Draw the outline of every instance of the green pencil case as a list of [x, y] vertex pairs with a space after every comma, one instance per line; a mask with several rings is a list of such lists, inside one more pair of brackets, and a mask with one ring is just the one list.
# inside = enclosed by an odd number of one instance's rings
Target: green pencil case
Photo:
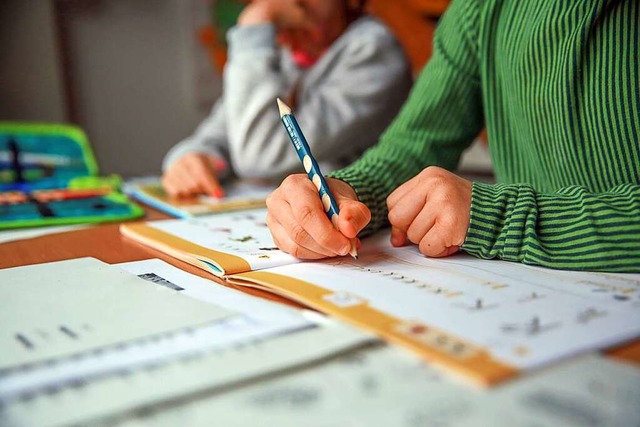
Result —
[[62, 124], [0, 122], [0, 229], [38, 226], [119, 221], [143, 216], [143, 210], [119, 192], [121, 181], [118, 176], [100, 177], [96, 160], [85, 133], [78, 127]]

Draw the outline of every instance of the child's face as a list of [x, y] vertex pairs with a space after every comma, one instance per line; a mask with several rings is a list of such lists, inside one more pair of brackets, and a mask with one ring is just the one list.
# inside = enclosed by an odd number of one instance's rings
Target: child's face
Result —
[[303, 67], [312, 65], [322, 54], [342, 33], [346, 27], [346, 19], [345, 8], [343, 0], [295, 0], [296, 5], [304, 11], [306, 26], [302, 28], [280, 29], [278, 39], [280, 43], [290, 48], [297, 63]]

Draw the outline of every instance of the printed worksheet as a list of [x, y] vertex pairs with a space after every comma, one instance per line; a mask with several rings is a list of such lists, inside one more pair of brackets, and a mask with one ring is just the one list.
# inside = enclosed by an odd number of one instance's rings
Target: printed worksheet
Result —
[[[223, 347], [203, 348], [198, 352], [180, 357], [168, 358], [146, 367], [118, 372], [117, 374], [79, 381], [65, 386], [49, 387], [32, 392], [20, 398], [6, 400], [0, 399], [0, 424], [4, 427], [55, 427], [71, 425], [119, 425], [118, 419], [132, 413], [148, 412], [150, 408], [173, 406], [194, 397], [198, 398], [210, 393], [216, 396], [242, 386], [277, 376], [281, 372], [293, 371], [317, 364], [370, 343], [373, 338], [348, 326], [316, 314], [314, 327], [275, 336], [241, 341]], [[191, 425], [185, 421], [173, 425]]]
[[357, 261], [349, 257], [281, 266], [265, 270], [234, 275], [229, 278], [233, 283], [264, 288], [324, 311], [377, 333], [390, 341], [407, 345], [427, 358], [487, 383], [493, 383], [529, 369], [586, 351], [602, 349], [640, 336], [640, 275], [558, 271], [502, 261], [480, 260], [463, 254], [441, 259], [426, 258], [413, 246], [392, 248], [386, 234], [364, 241]]
[[161, 406], [117, 420], [120, 427], [172, 427], [178, 425], [201, 427], [216, 425], [235, 427], [262, 425], [285, 427], [382, 426], [420, 427], [429, 426], [456, 427], [493, 427], [506, 425], [513, 427], [550, 426], [575, 427], [626, 427], [640, 425], [640, 408], [637, 403], [640, 395], [640, 368], [591, 355], [541, 371], [494, 389], [481, 390], [465, 387], [438, 370], [396, 347], [382, 346], [375, 348], [361, 349], [308, 369], [285, 374], [220, 394], [213, 394], [176, 405]]

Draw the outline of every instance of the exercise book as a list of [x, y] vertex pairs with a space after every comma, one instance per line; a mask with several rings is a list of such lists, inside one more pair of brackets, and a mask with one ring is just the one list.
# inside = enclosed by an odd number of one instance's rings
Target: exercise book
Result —
[[264, 289], [339, 318], [392, 342], [411, 349], [424, 358], [483, 385], [490, 385], [553, 362], [585, 352], [603, 349], [640, 337], [640, 275], [561, 271], [496, 260], [481, 260], [462, 253], [451, 257], [437, 259], [424, 257], [415, 245], [397, 248], [391, 245], [388, 231], [363, 240], [358, 261], [347, 256], [306, 263], [277, 249], [265, 224], [266, 210], [254, 210], [187, 220], [174, 220], [122, 225], [121, 230], [127, 236], [201, 268], [234, 284]]

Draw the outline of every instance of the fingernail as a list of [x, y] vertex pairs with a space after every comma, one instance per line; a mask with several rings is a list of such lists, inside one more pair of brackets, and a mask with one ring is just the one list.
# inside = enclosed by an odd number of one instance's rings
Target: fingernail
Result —
[[349, 245], [346, 246], [340, 249], [339, 253], [343, 256], [348, 255], [351, 249], [351, 246]]
[[215, 170], [220, 171], [225, 170], [227, 167], [227, 162], [223, 159], [215, 157], [213, 161], [213, 165]]

